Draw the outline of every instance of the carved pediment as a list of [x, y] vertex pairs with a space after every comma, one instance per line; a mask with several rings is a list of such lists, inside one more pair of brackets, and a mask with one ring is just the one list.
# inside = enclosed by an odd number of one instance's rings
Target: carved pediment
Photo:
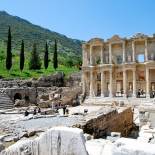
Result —
[[122, 38], [119, 37], [119, 35], [115, 35], [107, 41], [112, 42], [117, 42], [122, 41]]
[[102, 39], [98, 38], [94, 38], [90, 40], [89, 39], [88, 43], [93, 44], [101, 44], [105, 41]]
[[148, 36], [142, 33], [136, 33], [135, 36], [134, 34], [132, 38], [146, 38]]

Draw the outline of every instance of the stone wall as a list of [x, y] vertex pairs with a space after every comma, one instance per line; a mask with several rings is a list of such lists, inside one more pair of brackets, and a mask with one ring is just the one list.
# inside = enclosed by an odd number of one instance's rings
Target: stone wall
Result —
[[[133, 113], [131, 108], [130, 107], [128, 108], [124, 108], [124, 109], [120, 111], [116, 109], [113, 108], [105, 113], [104, 111], [99, 111], [89, 120], [82, 126], [82, 128], [86, 133], [93, 134], [95, 138], [97, 138], [109, 135], [111, 131], [112, 132], [121, 132], [122, 137], [123, 136], [127, 136], [130, 132], [133, 126]], [[88, 117], [90, 117], [89, 114]]]
[[1, 88], [0, 91], [2, 94], [5, 93], [9, 96], [13, 103], [16, 102], [14, 101], [18, 99], [21, 100], [25, 100], [29, 102], [30, 103], [36, 104], [37, 102], [37, 97], [36, 99], [37, 95], [37, 89], [35, 88], [27, 87], [23, 88], [25, 87], [15, 87], [11, 88]]

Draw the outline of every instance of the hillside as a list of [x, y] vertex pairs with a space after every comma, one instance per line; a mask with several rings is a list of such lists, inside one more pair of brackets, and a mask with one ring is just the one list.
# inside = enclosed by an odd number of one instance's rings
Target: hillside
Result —
[[0, 40], [6, 41], [7, 39], [8, 26], [11, 26], [12, 35], [13, 43], [13, 48], [18, 49], [19, 49], [19, 46], [22, 39], [25, 41], [25, 45], [27, 50], [31, 50], [32, 45], [35, 41], [37, 43], [40, 50], [42, 50], [44, 46], [46, 41], [48, 41], [49, 45], [52, 45], [55, 38], [56, 39], [57, 39], [59, 43], [59, 51], [62, 52], [70, 52], [76, 54], [81, 55], [81, 41], [79, 40], [69, 38], [63, 35], [49, 30], [33, 24], [19, 17], [10, 15], [6, 12], [4, 11], [0, 11]]
[[[37, 78], [43, 75], [48, 75], [54, 73], [55, 71], [53, 68], [53, 52], [54, 40], [57, 39], [58, 45], [58, 60], [59, 66], [57, 70], [58, 71], [62, 71], [67, 75], [76, 71], [79, 69], [75, 66], [81, 62], [81, 45], [82, 41], [74, 39], [69, 38], [63, 35], [49, 30], [33, 24], [25, 20], [15, 16], [10, 15], [4, 11], [0, 11], [0, 79], [3, 78], [8, 78], [6, 79], [15, 78], [33, 78], [31, 77]], [[41, 59], [42, 65], [40, 70], [29, 70], [29, 66], [30, 54], [32, 50], [32, 46], [34, 42], [37, 44], [37, 51], [39, 52]], [[11, 70], [9, 71], [6, 70], [5, 61], [6, 57], [6, 53], [8, 29], [9, 25], [11, 27], [12, 39], [12, 46], [13, 62]], [[20, 72], [19, 67], [19, 57], [21, 42], [23, 40], [24, 40], [25, 46], [25, 64], [23, 72]], [[44, 53], [43, 51], [47, 40], [49, 47], [49, 66], [47, 70], [44, 69], [43, 57]]]

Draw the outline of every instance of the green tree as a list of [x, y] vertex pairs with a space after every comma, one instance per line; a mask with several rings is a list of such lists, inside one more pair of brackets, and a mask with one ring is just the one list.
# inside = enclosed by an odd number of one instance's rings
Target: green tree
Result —
[[55, 40], [54, 48], [53, 61], [53, 66], [55, 70], [58, 68], [58, 64], [57, 53], [57, 41]]
[[24, 55], [24, 42], [23, 39], [21, 45], [20, 58], [20, 70], [22, 71], [24, 67], [25, 56]]
[[48, 61], [49, 63], [48, 56], [48, 48], [47, 41], [45, 47], [44, 60], [44, 66], [46, 70], [48, 67]]
[[73, 60], [71, 59], [67, 59], [66, 64], [66, 66], [71, 67], [73, 67]]
[[34, 42], [33, 47], [33, 49], [31, 55], [29, 65], [29, 69], [32, 70], [36, 70], [41, 68], [41, 61], [38, 53], [37, 50], [36, 44]]
[[6, 61], [6, 69], [9, 70], [11, 69], [12, 65], [12, 59], [11, 46], [11, 29], [9, 25], [8, 34], [7, 46], [7, 50]]

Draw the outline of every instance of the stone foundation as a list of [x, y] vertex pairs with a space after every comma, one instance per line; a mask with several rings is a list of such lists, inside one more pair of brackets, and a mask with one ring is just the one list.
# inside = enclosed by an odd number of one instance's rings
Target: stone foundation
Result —
[[111, 131], [112, 132], [120, 132], [122, 136], [127, 136], [130, 132], [133, 126], [133, 113], [131, 108], [125, 108], [123, 107], [119, 109], [111, 108], [112, 107], [108, 107], [94, 113], [94, 115], [91, 114], [91, 116], [89, 115], [87, 116], [88, 120], [82, 127], [82, 128], [84, 131], [85, 132], [94, 135], [95, 138], [103, 137], [109, 135]]

